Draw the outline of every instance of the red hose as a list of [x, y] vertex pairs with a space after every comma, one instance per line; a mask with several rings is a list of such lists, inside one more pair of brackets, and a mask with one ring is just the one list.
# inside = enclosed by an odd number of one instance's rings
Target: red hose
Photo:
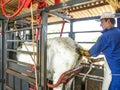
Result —
[[61, 82], [64, 77], [65, 77], [65, 73], [63, 73], [58, 80], [56, 84], [51, 84], [47, 83], [47, 86], [50, 88], [54, 88], [61, 84], [62, 83], [64, 82]]
[[8, 15], [5, 10], [5, 5], [6, 5], [12, 0], [7, 0], [5, 3], [4, 0], [1, 0], [1, 4], [2, 8], [1, 6], [3, 14], [8, 18], [12, 18], [19, 14], [20, 12], [23, 8], [26, 2], [26, 0], [24, 0], [22, 1], [22, 5], [21, 5], [19, 9], [18, 7], [18, 10], [12, 15]]
[[71, 69], [63, 73], [55, 84], [51, 84], [47, 83], [47, 86], [50, 88], [54, 88], [61, 84], [61, 83], [66, 84], [75, 76], [79, 74], [81, 71], [83, 67], [82, 64], [81, 66]]

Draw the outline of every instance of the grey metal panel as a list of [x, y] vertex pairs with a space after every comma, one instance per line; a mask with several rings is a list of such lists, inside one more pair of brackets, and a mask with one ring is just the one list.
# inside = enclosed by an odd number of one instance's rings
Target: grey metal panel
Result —
[[21, 90], [30, 90], [28, 89], [29, 87], [28, 81], [27, 83], [26, 81], [22, 79], [22, 81]]
[[14, 81], [15, 85], [15, 90], [21, 90], [21, 79], [17, 77], [16, 76]]
[[9, 87], [14, 88], [14, 76], [10, 74], [5, 75], [7, 76], [6, 79], [7, 77], [6, 82], [8, 83], [6, 83]]
[[[4, 90], [29, 90], [30, 86], [30, 84], [23, 79], [20, 78], [10, 74], [7, 74], [7, 76], [6, 83], [7, 81], [6, 85], [6, 89]], [[1, 90], [1, 89], [0, 88], [0, 90]]]
[[12, 70], [16, 71], [22, 74], [24, 74], [30, 77], [34, 77], [34, 72], [29, 73], [31, 72], [27, 72], [27, 70], [31, 70], [32, 72], [31, 68], [32, 69], [29, 65], [29, 68], [26, 64], [26, 67], [25, 64], [21, 65], [23, 64], [20, 65], [19, 61], [18, 64], [10, 62], [9, 63], [9, 67], [8, 68]]

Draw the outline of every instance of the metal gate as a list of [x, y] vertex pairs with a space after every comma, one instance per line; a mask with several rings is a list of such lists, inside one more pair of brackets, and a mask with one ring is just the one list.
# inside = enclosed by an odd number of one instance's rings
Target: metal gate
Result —
[[[38, 49], [36, 53], [38, 53], [37, 58], [38, 56], [37, 62], [38, 60], [37, 69], [37, 81], [35, 75], [33, 68], [35, 66], [25, 63], [23, 63], [17, 60], [16, 55], [17, 52], [27, 53], [28, 54], [32, 54], [32, 52], [18, 51], [17, 48], [18, 43], [27, 41], [31, 41], [30, 39], [26, 40], [28, 39], [18, 40], [17, 37], [17, 33], [19, 32], [23, 32], [22, 36], [24, 39], [24, 33], [25, 33], [27, 29], [27, 31], [31, 31], [32, 28], [30, 27], [31, 23], [28, 27], [23, 26], [23, 27], [14, 28], [14, 20], [11, 24], [11, 21], [7, 20], [4, 21], [6, 21], [6, 25], [4, 25], [5, 29], [3, 27], [3, 36], [1, 39], [0, 37], [0, 42], [2, 42], [0, 46], [1, 47], [3, 46], [2, 50], [0, 50], [0, 52], [4, 57], [2, 59], [5, 64], [1, 63], [0, 64], [2, 64], [3, 67], [4, 65], [4, 73], [2, 73], [4, 77], [1, 76], [1, 74], [0, 75], [1, 80], [3, 79], [5, 80], [4, 87], [1, 89], [0, 90], [36, 90], [36, 82], [38, 85], [38, 90], [47, 90], [46, 83], [47, 82], [46, 75], [46, 42], [47, 32], [46, 34], [47, 26], [47, 13], [43, 12], [42, 11], [42, 15], [45, 16], [42, 18], [43, 22], [42, 23], [42, 27], [38, 26], [37, 26], [33, 29], [38, 28], [42, 29], [41, 30], [39, 41], [37, 42], [38, 46]], [[2, 69], [1, 71], [2, 68], [0, 68], [0, 73], [1, 73]], [[29, 72], [26, 70], [29, 70], [33, 72]], [[1, 56], [0, 58], [0, 63], [1, 61]], [[1, 88], [1, 83], [0, 86]], [[1, 37], [1, 34], [0, 36]]]

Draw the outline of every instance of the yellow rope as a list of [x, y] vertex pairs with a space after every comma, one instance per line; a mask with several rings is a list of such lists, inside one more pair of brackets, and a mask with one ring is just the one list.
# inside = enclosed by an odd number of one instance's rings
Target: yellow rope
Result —
[[[16, 25], [16, 20], [14, 23], [14, 27], [17, 31], [20, 38], [21, 42], [23, 42], [23, 44], [28, 52], [29, 52], [29, 50], [26, 44], [25, 44], [23, 39], [19, 33]], [[32, 60], [34, 61], [34, 59], [31, 54], [29, 54]], [[17, 46], [18, 48], [18, 43]]]
[[93, 63], [92, 62], [88, 56], [88, 62], [90, 63], [90, 67], [86, 74], [83, 76], [82, 80], [84, 83], [86, 76], [87, 78], [87, 76], [92, 70]]
[[33, 19], [33, 10], [32, 6], [33, 6], [31, 2], [31, 20], [32, 24], [31, 22], [32, 34], [32, 38], [33, 48], [33, 52], [34, 60], [33, 60], [35, 67], [35, 78], [36, 86], [36, 90], [38, 90], [38, 83], [37, 79], [38, 81], [37, 76], [37, 66], [36, 68], [37, 64], [37, 61], [35, 59], [35, 55], [34, 50], [35, 52], [35, 48], [34, 44], [35, 46], [34, 41], [35, 41], [34, 38], [34, 32]]

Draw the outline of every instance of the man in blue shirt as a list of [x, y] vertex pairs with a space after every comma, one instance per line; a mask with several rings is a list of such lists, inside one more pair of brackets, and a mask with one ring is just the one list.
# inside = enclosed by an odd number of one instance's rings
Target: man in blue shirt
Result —
[[111, 71], [112, 80], [111, 82], [108, 90], [120, 90], [120, 29], [119, 29], [115, 27], [114, 28], [115, 22], [115, 15], [113, 13], [109, 12], [104, 12], [106, 13], [103, 13], [100, 19], [101, 23], [102, 24], [100, 24], [103, 29], [102, 34], [98, 39], [96, 42], [89, 51], [85, 50], [82, 50], [84, 56], [88, 56], [88, 57], [92, 56], [94, 57], [98, 56], [101, 52], [105, 55], [108, 65]]

